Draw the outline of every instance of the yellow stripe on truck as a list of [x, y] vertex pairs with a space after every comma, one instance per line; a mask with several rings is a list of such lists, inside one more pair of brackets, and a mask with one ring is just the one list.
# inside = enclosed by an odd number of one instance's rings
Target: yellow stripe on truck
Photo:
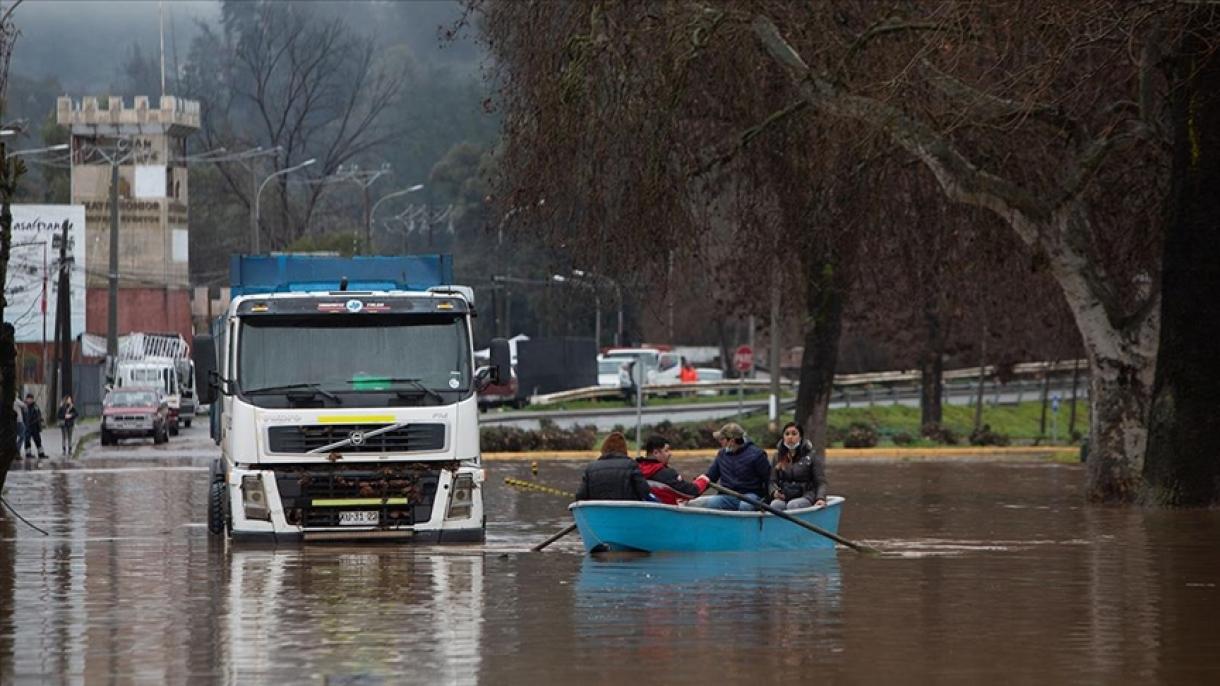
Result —
[[404, 497], [394, 497], [390, 498], [365, 498], [343, 499], [311, 499], [311, 505], [315, 507], [336, 507], [359, 506], [398, 505], [408, 505], [408, 499]]
[[317, 420], [319, 424], [355, 424], [378, 423], [395, 423], [397, 418], [393, 415], [320, 415]]

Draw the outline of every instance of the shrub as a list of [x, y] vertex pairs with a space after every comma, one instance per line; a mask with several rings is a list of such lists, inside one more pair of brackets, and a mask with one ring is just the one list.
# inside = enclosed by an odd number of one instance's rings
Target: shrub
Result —
[[850, 424], [844, 442], [844, 446], [850, 448], [870, 448], [876, 446], [878, 442], [878, 433], [873, 426], [863, 423], [858, 422]]
[[908, 432], [898, 432], [893, 435], [892, 439], [895, 445], [905, 446], [913, 443], [914, 439]]
[[981, 429], [973, 431], [969, 437], [969, 441], [971, 445], [981, 446], [992, 445], [1001, 446], [1008, 445], [1010, 441], [1009, 436], [1001, 433], [993, 432], [989, 425], [985, 424]]
[[654, 433], [665, 437], [669, 442], [672, 449], [714, 449], [719, 447], [712, 434], [720, 425], [706, 424], [696, 427], [676, 425], [668, 421], [663, 421], [655, 425], [646, 427], [642, 434], [644, 438]]
[[486, 427], [481, 430], [481, 450], [488, 452], [514, 452], [548, 450], [590, 450], [595, 448], [598, 436], [596, 428], [592, 426], [582, 426], [569, 429], [561, 429], [552, 420], [542, 420], [537, 431], [525, 430], [513, 427]]
[[827, 445], [831, 445], [839, 443], [844, 443], [848, 432], [840, 427], [832, 425], [828, 425], [827, 430]]
[[950, 428], [934, 422], [931, 422], [924, 425], [921, 429], [921, 435], [928, 439], [940, 444], [949, 445], [956, 445], [958, 442], [958, 437]]

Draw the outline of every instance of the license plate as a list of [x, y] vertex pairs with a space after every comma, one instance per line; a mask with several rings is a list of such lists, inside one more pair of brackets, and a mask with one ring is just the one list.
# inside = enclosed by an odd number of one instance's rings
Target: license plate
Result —
[[379, 512], [373, 511], [341, 511], [339, 514], [339, 526], [360, 526], [375, 525], [379, 524]]

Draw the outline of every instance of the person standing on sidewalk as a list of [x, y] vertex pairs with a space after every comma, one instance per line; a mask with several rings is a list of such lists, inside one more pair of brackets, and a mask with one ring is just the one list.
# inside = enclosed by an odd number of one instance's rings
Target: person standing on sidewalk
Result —
[[25, 434], [24, 450], [26, 459], [30, 459], [34, 457], [30, 450], [31, 442], [37, 447], [39, 458], [46, 458], [41, 439], [41, 431], [43, 423], [43, 417], [40, 409], [36, 404], [33, 394], [27, 393], [25, 400], [24, 414]]
[[58, 410], [58, 419], [60, 423], [61, 433], [61, 454], [65, 456], [70, 456], [72, 452], [74, 425], [78, 415], [71, 394], [64, 396]]
[[16, 415], [16, 430], [17, 450], [19, 454], [25, 441], [25, 435], [24, 412], [25, 406], [20, 398], [15, 398], [13, 405], [13, 410]]

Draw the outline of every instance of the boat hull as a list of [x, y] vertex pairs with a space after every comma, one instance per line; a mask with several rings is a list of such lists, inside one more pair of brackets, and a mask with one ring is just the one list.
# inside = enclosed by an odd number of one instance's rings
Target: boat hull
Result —
[[[587, 551], [613, 550], [655, 552], [669, 551], [680, 552], [794, 550], [833, 548], [833, 540], [770, 514], [755, 512], [733, 512], [647, 502], [623, 501], [579, 501], [569, 506]], [[837, 533], [843, 497], [829, 496], [827, 506], [790, 511], [786, 514], [833, 533]]]

